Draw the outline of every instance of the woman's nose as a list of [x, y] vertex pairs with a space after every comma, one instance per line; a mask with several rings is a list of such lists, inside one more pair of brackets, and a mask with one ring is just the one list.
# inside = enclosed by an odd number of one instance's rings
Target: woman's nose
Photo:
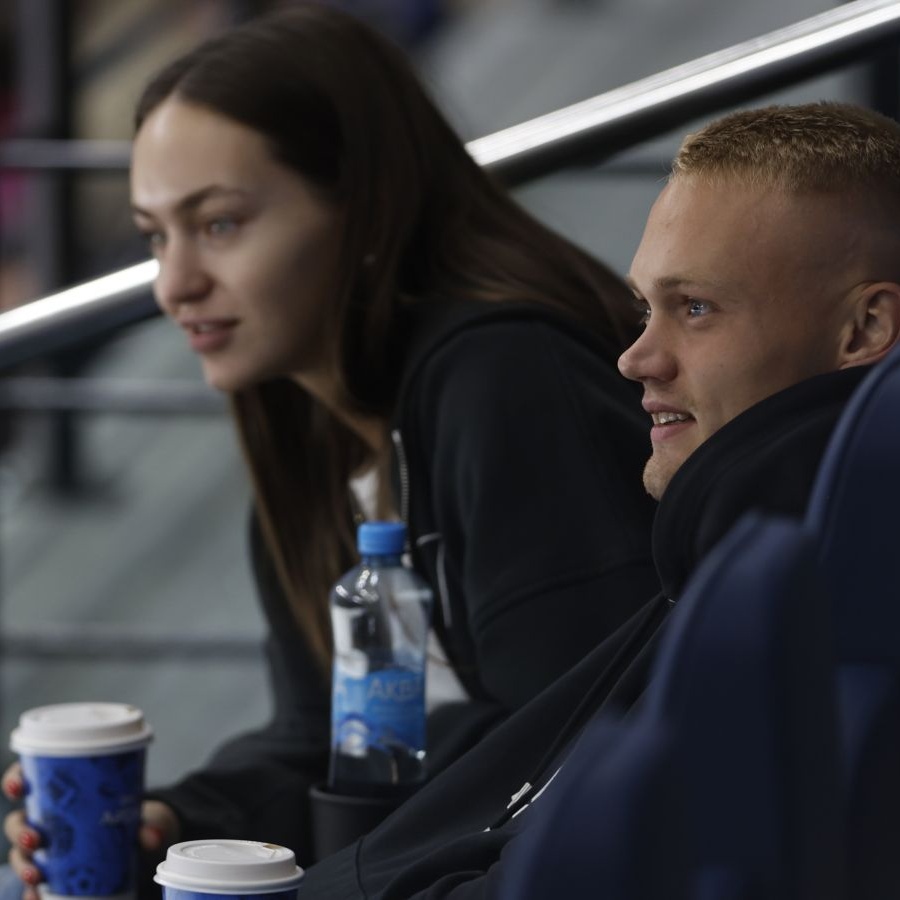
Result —
[[181, 305], [202, 299], [208, 293], [211, 283], [211, 277], [204, 267], [196, 251], [186, 242], [170, 241], [159, 256], [159, 270], [154, 287], [155, 297], [160, 308], [168, 315], [175, 315]]

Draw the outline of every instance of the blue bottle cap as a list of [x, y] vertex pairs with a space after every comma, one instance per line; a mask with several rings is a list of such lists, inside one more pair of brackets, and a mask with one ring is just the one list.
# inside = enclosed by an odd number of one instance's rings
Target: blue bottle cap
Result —
[[357, 536], [357, 546], [361, 555], [388, 555], [395, 556], [403, 553], [406, 539], [406, 525], [401, 522], [374, 521], [361, 524], [358, 529]]

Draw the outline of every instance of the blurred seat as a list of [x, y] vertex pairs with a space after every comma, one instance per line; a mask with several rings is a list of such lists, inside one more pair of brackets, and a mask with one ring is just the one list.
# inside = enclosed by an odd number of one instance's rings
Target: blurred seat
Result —
[[524, 814], [532, 820], [512, 849], [504, 900], [599, 897], [621, 900], [827, 900], [844, 896], [829, 602], [818, 577], [812, 540], [798, 523], [749, 515], [732, 530], [698, 570], [668, 623], [650, 685], [640, 706], [621, 722], [599, 720], [586, 731], [545, 795]]
[[844, 774], [850, 895], [857, 900], [900, 896], [900, 590], [897, 573], [900, 550], [900, 346], [871, 372], [852, 398], [831, 441], [818, 474], [805, 525], [817, 535], [820, 563], [835, 599], [834, 613], [838, 691], [838, 715]]

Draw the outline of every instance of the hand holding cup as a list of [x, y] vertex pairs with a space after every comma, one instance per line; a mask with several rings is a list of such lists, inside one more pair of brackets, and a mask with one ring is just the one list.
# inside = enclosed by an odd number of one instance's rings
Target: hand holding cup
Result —
[[[40, 871], [33, 862], [33, 852], [40, 847], [40, 834], [28, 826], [23, 809], [17, 809], [7, 815], [4, 822], [4, 832], [11, 846], [9, 854], [9, 865], [23, 883], [22, 900], [39, 900], [39, 895], [35, 887], [42, 879]], [[138, 833], [138, 841], [142, 852], [155, 862], [165, 857], [166, 848], [180, 839], [180, 823], [174, 811], [167, 805], [157, 800], [144, 800], [141, 809], [141, 826]], [[0, 780], [0, 788], [8, 799], [14, 802], [23, 800], [25, 787], [20, 763], [16, 762], [10, 765]]]
[[[23, 900], [38, 900], [38, 894], [35, 887], [41, 879], [40, 871], [33, 863], [32, 853], [40, 846], [40, 835], [27, 824], [24, 813], [20, 808], [9, 813], [4, 819], [4, 833], [11, 846], [9, 854], [9, 864], [24, 884]], [[25, 787], [20, 764], [16, 762], [10, 765], [2, 777], [2, 791], [9, 800], [20, 801], [24, 795]]]
[[134, 896], [138, 831], [140, 823], [145, 751], [152, 735], [139, 709], [125, 704], [95, 703], [68, 703], [25, 711], [11, 737], [11, 748], [20, 755], [21, 770], [11, 769], [4, 779], [4, 790], [25, 800], [25, 819], [20, 812], [10, 814], [6, 823], [7, 836], [16, 843], [9, 859], [20, 878], [32, 888], [41, 880], [43, 897], [122, 898]]

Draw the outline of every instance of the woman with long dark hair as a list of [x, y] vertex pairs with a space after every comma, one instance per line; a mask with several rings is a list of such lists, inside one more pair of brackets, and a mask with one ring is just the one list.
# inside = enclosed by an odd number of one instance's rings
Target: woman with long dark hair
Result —
[[[332, 651], [327, 597], [330, 584], [355, 560], [354, 525], [367, 515], [407, 520], [415, 564], [436, 590], [434, 632], [466, 695], [433, 711], [429, 721], [428, 756], [431, 772], [440, 769], [569, 668], [622, 623], [657, 587], [648, 545], [652, 507], [639, 478], [649, 439], [638, 395], [618, 374], [615, 361], [636, 328], [629, 290], [609, 269], [529, 216], [475, 163], [426, 95], [403, 55], [371, 30], [329, 6], [301, 3], [215, 37], [165, 68], [148, 85], [138, 105], [131, 186], [135, 220], [161, 264], [155, 292], [162, 310], [184, 329], [210, 384], [228, 393], [255, 490], [250, 543], [269, 635], [275, 713], [271, 726], [223, 746], [206, 768], [146, 802], [145, 817], [163, 843], [194, 837], [246, 837], [287, 844], [311, 862], [306, 788], [324, 777], [329, 745], [329, 677]], [[350, 485], [367, 474], [379, 487], [368, 511]], [[20, 872], [30, 865], [19, 847], [13, 860]]]

